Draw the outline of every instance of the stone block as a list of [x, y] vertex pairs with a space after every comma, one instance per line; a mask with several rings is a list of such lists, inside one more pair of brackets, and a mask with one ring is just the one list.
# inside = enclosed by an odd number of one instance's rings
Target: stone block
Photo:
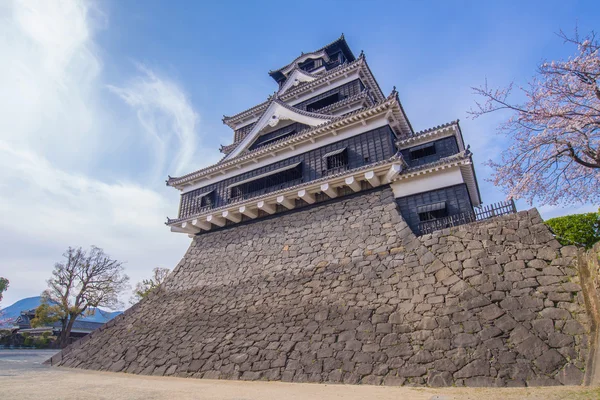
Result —
[[544, 351], [542, 355], [535, 359], [534, 363], [543, 373], [549, 374], [560, 368], [564, 365], [566, 361], [563, 356], [554, 349], [549, 349], [551, 350]]
[[558, 373], [556, 378], [561, 384], [566, 385], [581, 385], [583, 381], [584, 375], [581, 369], [578, 368], [572, 364], [568, 364]]

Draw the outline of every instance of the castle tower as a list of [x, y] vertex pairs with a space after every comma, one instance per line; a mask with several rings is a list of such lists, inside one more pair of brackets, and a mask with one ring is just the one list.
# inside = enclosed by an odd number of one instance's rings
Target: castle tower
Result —
[[475, 220], [474, 207], [480, 205], [481, 201], [470, 152], [465, 146], [458, 121], [452, 122], [419, 132], [414, 132], [394, 88], [388, 95], [384, 94], [372, 73], [363, 52], [356, 58], [343, 36], [314, 52], [303, 53], [290, 63], [269, 73], [277, 84], [277, 90], [264, 102], [232, 116], [224, 117], [222, 121], [233, 130], [233, 143], [221, 147], [224, 158], [215, 164], [179, 177], [169, 177], [166, 184], [182, 191], [178, 218], [166, 221], [173, 232], [200, 234], [362, 192], [384, 185], [390, 186], [403, 217], [416, 235]]
[[163, 284], [123, 314], [52, 357], [50, 364], [96, 370], [199, 378], [428, 386], [505, 386], [578, 385], [593, 378], [596, 329], [585, 304], [595, 304], [579, 280], [578, 248], [560, 245], [535, 209], [516, 213], [512, 202], [473, 209], [481, 203], [470, 153], [465, 147], [457, 121], [414, 133], [394, 89], [387, 97], [382, 93], [362, 54], [356, 59], [343, 37], [323, 48], [301, 56], [271, 74], [279, 88], [267, 101], [223, 121], [235, 131], [233, 143], [222, 148], [225, 157], [217, 164], [167, 182], [182, 192], [179, 218], [167, 221], [173, 231], [193, 235], [188, 250]]

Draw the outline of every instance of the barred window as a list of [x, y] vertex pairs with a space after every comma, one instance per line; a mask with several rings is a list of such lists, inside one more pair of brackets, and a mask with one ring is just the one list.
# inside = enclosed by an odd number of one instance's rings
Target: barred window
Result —
[[212, 192], [200, 198], [200, 206], [201, 208], [208, 207], [212, 207], [214, 203], [214, 196], [215, 192], [213, 190]]
[[[307, 111], [309, 106], [312, 107], [312, 112], [318, 109], [314, 104], [321, 100], [336, 94], [338, 95], [337, 101], [340, 101], [350, 96], [356, 95], [361, 92], [366, 88], [360, 79], [356, 79], [356, 80], [346, 83], [328, 91], [309, 99], [295, 105], [293, 106], [296, 108]], [[325, 107], [328, 105], [324, 105], [320, 107]]]
[[323, 158], [325, 159], [325, 164], [327, 171], [336, 170], [348, 167], [348, 154], [347, 149], [345, 146], [344, 148], [336, 150], [326, 154]]
[[206, 189], [202, 188], [183, 194], [181, 198], [180, 217], [185, 217], [197, 214], [213, 207], [215, 203], [215, 191], [214, 189], [207, 192]]
[[310, 72], [322, 66], [323, 65], [323, 61], [320, 57], [319, 59], [309, 59], [303, 63], [299, 64], [299, 68], [307, 72]]
[[340, 101], [340, 94], [338, 93], [334, 93], [322, 99], [310, 104], [306, 106], [306, 110], [310, 112], [312, 112], [328, 106], [337, 102]]
[[434, 203], [422, 206], [417, 207], [417, 212], [419, 216], [420, 221], [428, 221], [445, 217], [448, 215], [447, 209], [445, 200], [440, 202]]
[[297, 164], [277, 170], [240, 182], [233, 184], [230, 188], [230, 201], [245, 198], [249, 198], [291, 186], [302, 182], [302, 162]]
[[415, 148], [410, 150], [410, 154], [411, 160], [413, 160], [418, 159], [437, 154], [436, 153], [435, 143], [431, 143], [421, 146], [419, 146]]

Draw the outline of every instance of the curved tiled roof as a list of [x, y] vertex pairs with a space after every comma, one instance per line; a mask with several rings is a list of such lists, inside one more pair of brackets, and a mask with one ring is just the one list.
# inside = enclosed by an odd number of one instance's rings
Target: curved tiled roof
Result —
[[458, 124], [459, 120], [457, 119], [440, 125], [429, 128], [415, 133], [414, 134], [413, 136], [419, 136], [436, 130], [451, 126], [457, 124]]
[[424, 138], [422, 137], [434, 135], [440, 131], [446, 128], [454, 126], [458, 124], [458, 120], [453, 121], [420, 131], [416, 133], [403, 137], [396, 141], [397, 146], [402, 147], [419, 141]]
[[[366, 77], [368, 86], [372, 87], [376, 100], [381, 100], [385, 97], [379, 85], [375, 79], [366, 61], [363, 53], [359, 58], [352, 62], [344, 64], [332, 69], [321, 75], [315, 80], [311, 82], [307, 82], [281, 95], [279, 99], [288, 100], [310, 88], [321, 84], [331, 78], [345, 73], [354, 68], [359, 68], [364, 65], [368, 74]], [[269, 105], [270, 99], [266, 101], [232, 116], [223, 116], [223, 122], [233, 128], [236, 121], [256, 114], [260, 112]]]
[[397, 97], [397, 92], [393, 91], [389, 96], [382, 101], [375, 103], [371, 108], [357, 110], [343, 116], [337, 116], [335, 117], [327, 116], [330, 121], [304, 130], [288, 137], [286, 137], [268, 146], [258, 148], [241, 154], [227, 161], [223, 161], [213, 165], [179, 177], [169, 177], [166, 185], [174, 186], [194, 180], [202, 176], [210, 174], [226, 166], [232, 166], [243, 160], [249, 159], [259, 154], [267, 154], [278, 149], [300, 141], [307, 140], [312, 136], [331, 130], [339, 128], [349, 123], [355, 122], [358, 117], [362, 114], [368, 115], [374, 113], [379, 112], [391, 106], [395, 103], [399, 105]]
[[[308, 182], [304, 182], [293, 186], [268, 193], [252, 198], [252, 201], [259, 201], [263, 199], [271, 197], [287, 192], [304, 187], [308, 184], [313, 185], [318, 183], [332, 180], [345, 175], [351, 175], [361, 171], [374, 168], [383, 165], [397, 161], [401, 161], [405, 165], [406, 165], [399, 151], [390, 158], [374, 163], [361, 166], [350, 170], [342, 171], [338, 173], [322, 177]], [[471, 155], [470, 151], [466, 150], [460, 153], [449, 156], [428, 164], [405, 169], [400, 173], [399, 177], [406, 175], [411, 175], [417, 172], [447, 165], [451, 166], [462, 163], [464, 161], [471, 161]], [[182, 218], [172, 219], [167, 219], [166, 225], [171, 225], [193, 219], [206, 213], [196, 214]], [[210, 214], [228, 209], [237, 204], [246, 202], [250, 199], [241, 199], [241, 200], [227, 204], [217, 208], [211, 209]]]
[[[252, 198], [252, 201], [257, 201], [290, 191], [304, 187], [308, 184], [312, 185], [331, 180], [341, 176], [348, 175], [365, 170], [374, 168], [389, 163], [396, 161], [404, 160], [403, 159], [400, 153], [397, 153], [390, 158], [370, 164], [368, 164], [352, 169], [339, 172], [335, 174], [328, 175], [308, 182], [303, 182], [299, 184], [275, 191], [271, 192]], [[237, 204], [246, 202], [250, 199], [241, 199], [237, 201], [229, 203], [220, 207], [212, 209], [208, 212], [212, 213], [224, 210], [236, 205]], [[203, 214], [202, 212], [197, 214], [175, 219], [168, 219], [166, 225], [170, 225], [192, 219]]]
[[354, 57], [354, 55], [345, 40], [343, 32], [340, 37], [328, 44], [318, 49], [308, 53], [303, 53], [297, 57], [291, 62], [284, 66], [278, 69], [269, 71], [269, 75], [273, 76], [272, 75], [285, 69], [297, 62], [300, 58], [323, 51], [332, 46], [338, 43], [340, 43], [345, 46], [349, 53]]
[[[367, 89], [360, 92], [354, 95], [348, 97], [330, 105], [322, 108], [318, 110], [320, 113], [324, 113], [331, 112], [337, 109], [346, 105], [354, 102], [361, 99], [366, 98], [372, 99], [370, 96], [370, 91], [367, 87]], [[375, 102], [373, 100], [372, 104]]]
[[227, 154], [233, 150], [240, 142], [240, 141], [227, 145], [221, 145], [220, 149], [219, 149], [221, 153]]
[[289, 110], [302, 115], [315, 118], [331, 120], [331, 116], [330, 115], [302, 110], [289, 105], [284, 102], [283, 102], [277, 98], [273, 98], [272, 101]]
[[408, 175], [420, 171], [438, 167], [439, 166], [453, 163], [472, 159], [472, 153], [468, 149], [461, 152], [445, 157], [433, 162], [409, 168], [403, 171], [400, 175]]
[[[367, 90], [362, 91], [357, 94], [348, 97], [342, 100], [323, 108], [318, 110], [318, 113], [311, 113], [329, 117], [326, 119], [331, 119], [331, 114], [328, 113], [344, 106], [363, 99], [370, 99], [370, 104], [368, 105], [373, 105], [375, 102], [370, 95], [370, 89], [365, 89]], [[236, 142], [232, 143], [228, 145], [221, 145], [220, 150], [223, 153], [227, 154], [232, 151], [235, 147], [241, 143], [241, 139]], [[308, 115], [301, 110], [287, 104], [283, 103], [283, 106], [296, 112], [302, 113], [304, 115]]]

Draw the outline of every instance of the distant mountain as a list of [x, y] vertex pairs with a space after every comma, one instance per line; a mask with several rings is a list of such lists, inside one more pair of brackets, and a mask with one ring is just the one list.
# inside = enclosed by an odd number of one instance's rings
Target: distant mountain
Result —
[[[41, 297], [39, 296], [22, 299], [7, 307], [1, 310], [0, 311], [0, 315], [2, 319], [14, 320], [19, 316], [21, 311], [37, 308], [41, 303]], [[122, 311], [114, 311], [114, 312], [97, 309], [94, 314], [78, 319], [85, 321], [105, 323], [122, 313]]]
[[2, 319], [15, 319], [19, 316], [21, 311], [29, 310], [36, 308], [40, 305], [41, 301], [41, 296], [31, 297], [22, 299], [7, 307], [1, 310], [0, 309], [0, 314]]

